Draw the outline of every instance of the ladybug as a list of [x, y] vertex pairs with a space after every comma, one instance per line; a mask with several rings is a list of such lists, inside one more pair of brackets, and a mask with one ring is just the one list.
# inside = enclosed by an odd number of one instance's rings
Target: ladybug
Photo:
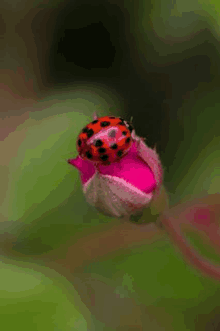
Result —
[[95, 163], [107, 165], [120, 160], [129, 150], [132, 144], [133, 140], [131, 134], [134, 129], [130, 123], [119, 117], [109, 116], [99, 117], [95, 116], [93, 121], [84, 127], [81, 131], [77, 139], [77, 149], [78, 153], [81, 158], [86, 159]]

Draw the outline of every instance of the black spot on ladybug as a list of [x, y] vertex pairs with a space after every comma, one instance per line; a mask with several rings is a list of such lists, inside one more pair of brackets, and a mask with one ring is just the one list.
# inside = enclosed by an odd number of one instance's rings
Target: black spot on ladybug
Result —
[[117, 123], [117, 125], [121, 125], [125, 126], [125, 124], [122, 120], [121, 122]]
[[99, 148], [98, 152], [101, 153], [105, 153], [106, 151], [106, 149], [104, 148]]
[[123, 123], [124, 121], [124, 119], [119, 117], [119, 118]]
[[103, 161], [104, 161], [108, 160], [108, 156], [109, 155], [105, 154], [101, 156], [100, 155], [100, 159]]
[[127, 134], [127, 131], [123, 131], [122, 134], [125, 135]]
[[120, 150], [117, 152], [117, 156], [120, 157], [121, 157], [123, 153], [124, 152]]
[[95, 132], [91, 129], [90, 128], [87, 132], [87, 137], [90, 138], [94, 133]]
[[91, 124], [95, 124], [99, 121], [97, 120], [95, 120], [91, 122]]
[[129, 143], [131, 139], [129, 136], [126, 140], [126, 143]]
[[82, 133], [87, 133], [89, 129], [86, 127], [82, 129]]
[[88, 151], [86, 153], [87, 158], [90, 159], [92, 158], [92, 154]]
[[117, 147], [117, 144], [113, 144], [113, 145], [109, 147], [112, 149], [117, 149], [118, 145]]
[[104, 121], [100, 123], [101, 128], [102, 127], [106, 127], [110, 125], [110, 122], [106, 121]]
[[102, 140], [98, 139], [97, 141], [96, 139], [95, 146], [96, 147], [101, 147], [103, 144]]
[[111, 116], [109, 116], [109, 119], [115, 119], [117, 117]]
[[79, 138], [77, 143], [79, 147], [83, 144], [82, 143], [81, 138], [80, 140]]

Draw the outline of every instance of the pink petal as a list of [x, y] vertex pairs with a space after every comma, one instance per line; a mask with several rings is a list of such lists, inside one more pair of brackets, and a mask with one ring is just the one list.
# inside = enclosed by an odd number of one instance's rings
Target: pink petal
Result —
[[[152, 171], [146, 162], [142, 159], [138, 153], [137, 149], [137, 145], [138, 144], [134, 143], [128, 153], [118, 162], [113, 163], [109, 165], [98, 165], [98, 170], [101, 174], [113, 176], [124, 179], [124, 180], [140, 190], [146, 193], [152, 192], [156, 187], [156, 181], [154, 175]], [[85, 184], [94, 174], [96, 170], [92, 162], [83, 159], [78, 156], [76, 159], [70, 159], [68, 162], [74, 166], [80, 171], [81, 175], [82, 184]]]
[[68, 162], [70, 164], [77, 168], [80, 172], [82, 184], [84, 184], [94, 175], [96, 170], [95, 169], [94, 165], [90, 162], [86, 160], [83, 160], [80, 156], [76, 156], [78, 157], [74, 159], [69, 159]]
[[156, 182], [153, 173], [146, 162], [143, 161], [137, 154], [137, 150], [135, 144], [133, 144], [127, 155], [122, 158], [119, 162], [112, 163], [112, 164], [107, 166], [99, 165], [98, 168], [101, 174], [115, 176], [123, 179], [127, 182], [133, 185], [133, 186], [146, 193], [150, 193], [154, 190], [156, 186]]

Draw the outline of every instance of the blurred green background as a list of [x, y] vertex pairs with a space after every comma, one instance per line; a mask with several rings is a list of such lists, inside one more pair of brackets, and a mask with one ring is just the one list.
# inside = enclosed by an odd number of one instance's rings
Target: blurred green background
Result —
[[[2, 329], [11, 330], [18, 328], [25, 330], [117, 330], [121, 331], [134, 330], [217, 330], [220, 326], [219, 292], [220, 283], [206, 277], [185, 262], [165, 233], [154, 226], [139, 227], [133, 224], [123, 224], [118, 220], [103, 216], [86, 203], [82, 191], [78, 172], [67, 164], [66, 160], [77, 155], [75, 145], [76, 138], [81, 128], [92, 119], [93, 111], [99, 115], [112, 114], [122, 116], [129, 120], [132, 116], [137, 134], [147, 138], [146, 142], [150, 147], [156, 145], [164, 167], [164, 183], [172, 206], [201, 195], [219, 193], [220, 181], [220, 116], [219, 47], [220, 31], [219, 25], [220, 7], [218, 1], [116, 1], [32, 1], [22, 2], [9, 1], [0, 4], [2, 15], [0, 22], [2, 60], [0, 66], [1, 134], [0, 244], [1, 264], [0, 313]], [[220, 260], [217, 256], [191, 235], [191, 241], [211, 260]]]

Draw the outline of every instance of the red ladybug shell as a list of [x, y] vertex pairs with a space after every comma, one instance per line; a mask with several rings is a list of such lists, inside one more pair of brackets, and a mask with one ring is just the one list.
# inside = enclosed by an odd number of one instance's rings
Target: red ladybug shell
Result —
[[93, 162], [105, 164], [109, 164], [119, 160], [127, 153], [131, 146], [132, 141], [131, 133], [133, 129], [132, 125], [121, 118], [110, 116], [105, 116], [96, 119], [84, 127], [78, 137], [77, 142], [77, 149], [79, 154], [83, 159], [87, 159]]

